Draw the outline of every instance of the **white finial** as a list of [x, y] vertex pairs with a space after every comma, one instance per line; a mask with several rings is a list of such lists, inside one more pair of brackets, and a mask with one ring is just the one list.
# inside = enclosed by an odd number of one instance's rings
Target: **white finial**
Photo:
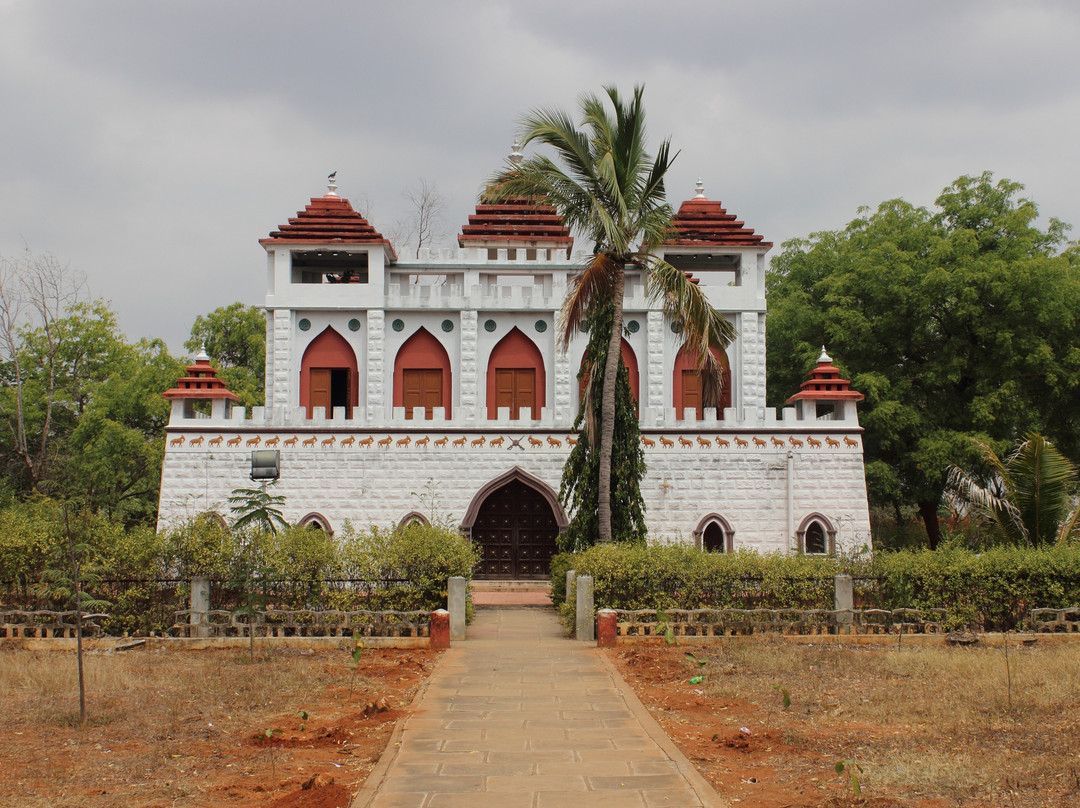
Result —
[[826, 352], [825, 346], [823, 344], [822, 348], [821, 353], [817, 361], [819, 363], [831, 363], [832, 361]]
[[199, 352], [195, 358], [196, 362], [209, 362], [210, 357], [208, 355], [206, 351], [205, 342], [203, 342], [200, 347]]
[[694, 199], [706, 199], [704, 191], [704, 187], [702, 179], [699, 177], [695, 185], [696, 192]]
[[336, 178], [337, 171], [335, 170], [328, 175], [328, 191], [327, 196], [338, 196]]
[[516, 166], [522, 162], [524, 158], [519, 141], [515, 137], [513, 144], [511, 153], [508, 158], [511, 163]]

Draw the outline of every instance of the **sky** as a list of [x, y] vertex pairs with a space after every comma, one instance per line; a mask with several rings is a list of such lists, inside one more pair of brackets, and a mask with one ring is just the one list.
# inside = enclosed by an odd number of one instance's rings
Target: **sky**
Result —
[[0, 0], [0, 257], [48, 252], [86, 278], [90, 296], [108, 300], [128, 338], [161, 337], [179, 354], [196, 316], [237, 300], [260, 306], [265, 295], [265, 253], [257, 242], [325, 189], [326, 175], [336, 170], [340, 192], [385, 233], [402, 232], [412, 209], [406, 194], [426, 181], [444, 199], [440, 245], [453, 247], [487, 177], [504, 164], [523, 113], [542, 106], [576, 110], [580, 94], [643, 83], [652, 142], [669, 136], [678, 154], [666, 185], [673, 205], [692, 197], [699, 176], [707, 194], [775, 244], [822, 230], [841, 229], [862, 207], [899, 197], [926, 207], [958, 176], [987, 172], [1022, 183], [1043, 214], [1080, 226], [1080, 2], [793, 0], [640, 2], [636, 0], [392, 2], [246, 0], [149, 3], [142, 0]]

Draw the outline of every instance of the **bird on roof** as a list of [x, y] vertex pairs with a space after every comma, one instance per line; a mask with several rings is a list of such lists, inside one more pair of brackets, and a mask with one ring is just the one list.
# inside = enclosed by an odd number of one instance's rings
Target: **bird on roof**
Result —
[[333, 181], [336, 177], [337, 171], [335, 170], [328, 175], [328, 179]]

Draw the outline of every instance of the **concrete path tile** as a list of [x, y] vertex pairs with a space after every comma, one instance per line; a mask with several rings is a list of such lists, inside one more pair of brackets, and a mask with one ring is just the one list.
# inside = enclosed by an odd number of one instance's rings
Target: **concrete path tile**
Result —
[[567, 808], [664, 808], [727, 808], [722, 800], [670, 741], [604, 656], [593, 647], [564, 638], [553, 613], [532, 609], [480, 610], [464, 641], [444, 654], [411, 715], [399, 728], [351, 808]]

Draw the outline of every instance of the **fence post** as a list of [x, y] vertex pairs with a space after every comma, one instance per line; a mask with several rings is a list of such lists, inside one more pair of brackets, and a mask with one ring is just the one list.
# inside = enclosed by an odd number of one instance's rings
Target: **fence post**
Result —
[[448, 593], [449, 629], [451, 641], [465, 640], [466, 622], [466, 582], [464, 577], [455, 576], [448, 579]]
[[601, 609], [597, 614], [597, 641], [598, 647], [615, 647], [617, 644], [617, 616], [615, 611], [611, 609]]
[[835, 616], [837, 624], [846, 626], [853, 624], [853, 610], [854, 606], [853, 587], [853, 578], [847, 574], [834, 575], [834, 609], [839, 613]]
[[450, 615], [446, 610], [438, 609], [431, 613], [430, 634], [430, 643], [429, 647], [433, 650], [447, 650], [450, 646]]
[[595, 641], [593, 582], [593, 576], [580, 575], [576, 580], [576, 635], [578, 640], [588, 642]]
[[210, 579], [203, 576], [193, 576], [190, 586], [190, 607], [189, 624], [195, 625], [195, 637], [205, 638], [209, 636], [209, 626], [206, 622], [206, 614], [210, 608]]

